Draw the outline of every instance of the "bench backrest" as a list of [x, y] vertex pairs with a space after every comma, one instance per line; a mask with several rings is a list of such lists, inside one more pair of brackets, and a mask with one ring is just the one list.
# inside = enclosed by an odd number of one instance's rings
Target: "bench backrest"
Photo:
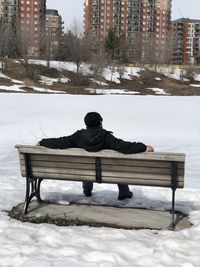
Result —
[[54, 149], [50, 149], [38, 146], [24, 146], [18, 145], [17, 147], [19, 151], [21, 172], [22, 176], [26, 177], [26, 170], [27, 164], [29, 169], [29, 175], [33, 178], [79, 181], [88, 181], [110, 183], [125, 183], [133, 185], [168, 187], [172, 187], [172, 177], [177, 176], [176, 188], [182, 188], [184, 185], [184, 176], [185, 154], [179, 153], [143, 153], [126, 155], [110, 150], [103, 150], [99, 152], [88, 152], [82, 149], [73, 148], [62, 150]]

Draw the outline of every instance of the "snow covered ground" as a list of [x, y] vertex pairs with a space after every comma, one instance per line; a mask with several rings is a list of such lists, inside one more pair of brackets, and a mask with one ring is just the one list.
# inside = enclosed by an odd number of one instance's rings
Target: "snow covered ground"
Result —
[[[110, 95], [102, 96], [53, 95], [19, 94], [0, 94], [0, 233], [0, 267], [7, 267], [105, 267], [200, 267], [200, 133], [200, 97], [138, 96], [116, 96]], [[84, 126], [83, 119], [85, 113], [94, 109], [101, 113], [104, 119], [104, 128], [114, 131], [114, 135], [124, 139], [141, 141], [154, 146], [156, 151], [182, 152], [186, 154], [186, 163], [185, 186], [184, 190], [177, 190], [176, 197], [177, 210], [188, 213], [190, 220], [193, 224], [191, 228], [179, 232], [142, 230], [138, 231], [106, 228], [80, 227], [58, 227], [54, 225], [24, 223], [10, 219], [5, 211], [24, 201], [25, 187], [25, 180], [20, 176], [17, 151], [14, 147], [17, 144], [35, 144], [40, 138], [67, 135]], [[117, 201], [117, 185], [95, 185], [93, 197], [86, 199], [82, 194], [81, 184], [72, 182], [50, 181], [44, 181], [42, 185], [42, 197], [59, 202], [76, 201], [82, 203], [106, 203], [132, 207], [143, 207], [162, 210], [167, 209], [171, 206], [171, 190], [168, 189], [130, 186], [134, 195], [133, 199], [122, 202]]]

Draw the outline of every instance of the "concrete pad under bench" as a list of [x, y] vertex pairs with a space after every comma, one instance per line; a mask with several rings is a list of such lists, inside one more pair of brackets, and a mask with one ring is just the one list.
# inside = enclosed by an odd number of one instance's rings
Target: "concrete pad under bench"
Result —
[[[161, 211], [144, 209], [136, 208], [125, 208], [106, 206], [91, 205], [79, 204], [68, 204], [70, 205], [52, 203], [46, 202], [39, 203], [36, 201], [32, 201], [29, 207], [29, 211], [27, 215], [23, 215], [23, 211], [24, 203], [20, 204], [16, 207], [14, 207], [10, 215], [14, 218], [17, 218], [24, 221], [37, 222], [41, 222], [54, 223], [60, 225], [78, 225], [101, 226], [118, 228], [129, 229], [151, 229], [164, 230], [168, 229], [169, 223], [171, 220], [171, 214], [167, 211]], [[186, 215], [177, 212], [175, 221], [176, 225], [175, 231], [177, 231], [185, 229], [191, 227], [191, 224], [188, 219]]]

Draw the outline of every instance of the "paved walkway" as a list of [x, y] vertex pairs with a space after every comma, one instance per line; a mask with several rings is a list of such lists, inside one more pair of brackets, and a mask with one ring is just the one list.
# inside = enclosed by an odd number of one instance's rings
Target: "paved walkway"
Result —
[[[52, 221], [57, 220], [62, 221], [62, 220], [78, 222], [78, 225], [85, 225], [104, 226], [121, 228], [128, 229], [150, 229], [167, 230], [171, 220], [171, 214], [167, 211], [160, 211], [144, 209], [134, 208], [122, 208], [106, 206], [75, 204], [66, 205], [62, 204], [47, 203], [43, 202], [39, 204], [35, 200], [30, 204], [28, 213], [26, 216], [27, 221], [30, 220], [44, 218], [50, 218]], [[191, 225], [188, 219], [185, 215], [179, 213], [176, 216], [176, 231], [191, 227]], [[13, 210], [15, 214], [22, 214], [23, 204], [21, 204], [16, 207]]]

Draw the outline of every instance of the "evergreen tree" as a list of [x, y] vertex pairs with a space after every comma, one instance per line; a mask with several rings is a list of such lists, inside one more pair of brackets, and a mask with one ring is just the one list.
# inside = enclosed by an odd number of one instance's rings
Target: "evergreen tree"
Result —
[[116, 33], [115, 30], [111, 28], [108, 32], [107, 37], [105, 40], [105, 49], [107, 53], [112, 60], [112, 61], [116, 61], [119, 63], [127, 63], [128, 61], [128, 54], [127, 56], [128, 46], [126, 36], [123, 32], [119, 37]]
[[110, 28], [108, 32], [107, 36], [105, 40], [105, 48], [107, 53], [110, 57], [112, 60], [113, 61], [118, 59], [119, 51], [119, 38], [114, 30], [115, 29]]

